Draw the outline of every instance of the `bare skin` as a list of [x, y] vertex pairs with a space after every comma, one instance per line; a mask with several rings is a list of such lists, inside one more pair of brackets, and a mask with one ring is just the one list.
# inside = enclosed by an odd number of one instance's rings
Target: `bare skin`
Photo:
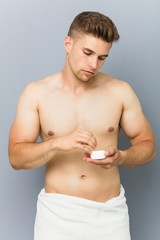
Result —
[[[150, 162], [155, 156], [155, 144], [153, 134], [149, 123], [143, 113], [138, 99], [134, 92], [128, 84], [122, 81], [115, 79], [108, 75], [99, 72], [109, 54], [111, 44], [90, 35], [74, 39], [70, 37], [66, 37], [64, 43], [66, 54], [66, 62], [63, 70], [42, 80], [31, 83], [26, 87], [20, 97], [18, 104], [16, 117], [10, 132], [9, 149], [10, 162], [15, 169], [27, 169], [36, 168], [46, 165], [45, 184], [45, 188], [46, 192], [58, 193], [76, 196], [96, 201], [103, 202], [108, 200], [118, 195], [120, 190], [120, 181], [118, 165], [131, 166], [137, 166]], [[131, 147], [123, 151], [118, 149], [118, 136], [121, 127], [131, 142]], [[96, 149], [102, 149], [106, 151], [106, 158], [102, 160], [91, 160], [90, 153]], [[42, 139], [42, 143], [35, 142], [40, 134]]]

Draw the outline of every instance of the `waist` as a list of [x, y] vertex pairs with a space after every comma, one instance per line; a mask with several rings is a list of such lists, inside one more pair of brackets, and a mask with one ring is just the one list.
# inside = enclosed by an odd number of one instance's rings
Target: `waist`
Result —
[[72, 169], [65, 171], [61, 169], [54, 169], [51, 171], [46, 171], [45, 186], [45, 193], [56, 193], [61, 194], [78, 197], [99, 202], [104, 202], [118, 196], [120, 192], [120, 181], [119, 172], [117, 167], [113, 167], [112, 169], [106, 170], [102, 169], [101, 170], [99, 166], [96, 172], [90, 169], [83, 169], [83, 171], [79, 169]]
[[111, 199], [101, 203], [93, 200], [85, 199], [79, 197], [66, 195], [64, 194], [54, 193], [50, 193], [46, 192], [44, 188], [40, 191], [39, 196], [45, 197], [46, 199], [50, 199], [54, 201], [54, 200], [57, 201], [58, 204], [61, 204], [62, 202], [62, 207], [64, 207], [63, 203], [70, 204], [71, 204], [72, 207], [75, 204], [77, 206], [89, 208], [100, 208], [104, 209], [105, 204], [107, 208], [108, 206], [112, 205], [113, 206], [116, 201], [122, 200], [126, 202], [125, 193], [125, 191], [122, 185], [120, 185], [119, 192], [119, 194]]

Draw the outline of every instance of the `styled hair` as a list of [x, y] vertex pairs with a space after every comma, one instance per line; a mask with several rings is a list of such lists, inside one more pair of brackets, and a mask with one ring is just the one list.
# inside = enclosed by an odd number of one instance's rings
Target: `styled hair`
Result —
[[120, 36], [115, 25], [111, 19], [101, 13], [97, 12], [86, 11], [81, 13], [76, 16], [71, 24], [68, 32], [68, 36], [75, 37], [76, 37], [77, 34], [82, 35], [90, 34], [107, 42], [111, 43], [118, 40]]

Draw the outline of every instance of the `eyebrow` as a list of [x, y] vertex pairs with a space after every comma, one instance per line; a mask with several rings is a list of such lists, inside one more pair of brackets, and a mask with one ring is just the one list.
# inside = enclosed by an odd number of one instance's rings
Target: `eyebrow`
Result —
[[[88, 48], [85, 48], [84, 46], [83, 50], [89, 51], [91, 53], [96, 53], [94, 51]], [[99, 57], [108, 57], [108, 54], [102, 54], [104, 55], [100, 55]]]

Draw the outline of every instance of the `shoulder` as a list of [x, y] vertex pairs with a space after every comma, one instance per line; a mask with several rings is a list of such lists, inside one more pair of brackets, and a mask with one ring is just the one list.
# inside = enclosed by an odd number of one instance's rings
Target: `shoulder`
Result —
[[29, 108], [34, 108], [39, 109], [39, 105], [41, 101], [41, 99], [45, 99], [49, 92], [51, 88], [55, 88], [56, 84], [57, 74], [53, 74], [55, 75], [48, 76], [42, 79], [31, 82], [26, 85], [22, 91], [19, 97], [18, 104], [17, 108], [22, 108], [25, 106]]
[[122, 104], [123, 107], [126, 107], [134, 103], [135, 103], [139, 104], [139, 100], [133, 88], [128, 82], [118, 79], [115, 78], [106, 74], [102, 74], [100, 75], [101, 81], [99, 82], [102, 82], [102, 86], [108, 96], [109, 92], [111, 97], [112, 95], [113, 99], [115, 96], [118, 102]]
[[27, 84], [24, 88], [21, 94], [21, 96], [26, 96], [24, 95], [31, 96], [34, 98], [39, 97], [40, 94], [41, 98], [43, 95], [47, 94], [50, 89], [56, 88], [57, 82], [58, 77], [59, 79], [59, 73], [57, 73], [52, 75], [51, 75], [39, 80], [34, 81]]
[[101, 73], [100, 72], [100, 76], [99, 76], [104, 86], [102, 86], [108, 88], [106, 89], [111, 89], [115, 92], [116, 92], [121, 95], [122, 93], [122, 96], [125, 92], [125, 94], [129, 93], [134, 92], [134, 91], [130, 84], [127, 82], [123, 80], [115, 78], [107, 74]]

